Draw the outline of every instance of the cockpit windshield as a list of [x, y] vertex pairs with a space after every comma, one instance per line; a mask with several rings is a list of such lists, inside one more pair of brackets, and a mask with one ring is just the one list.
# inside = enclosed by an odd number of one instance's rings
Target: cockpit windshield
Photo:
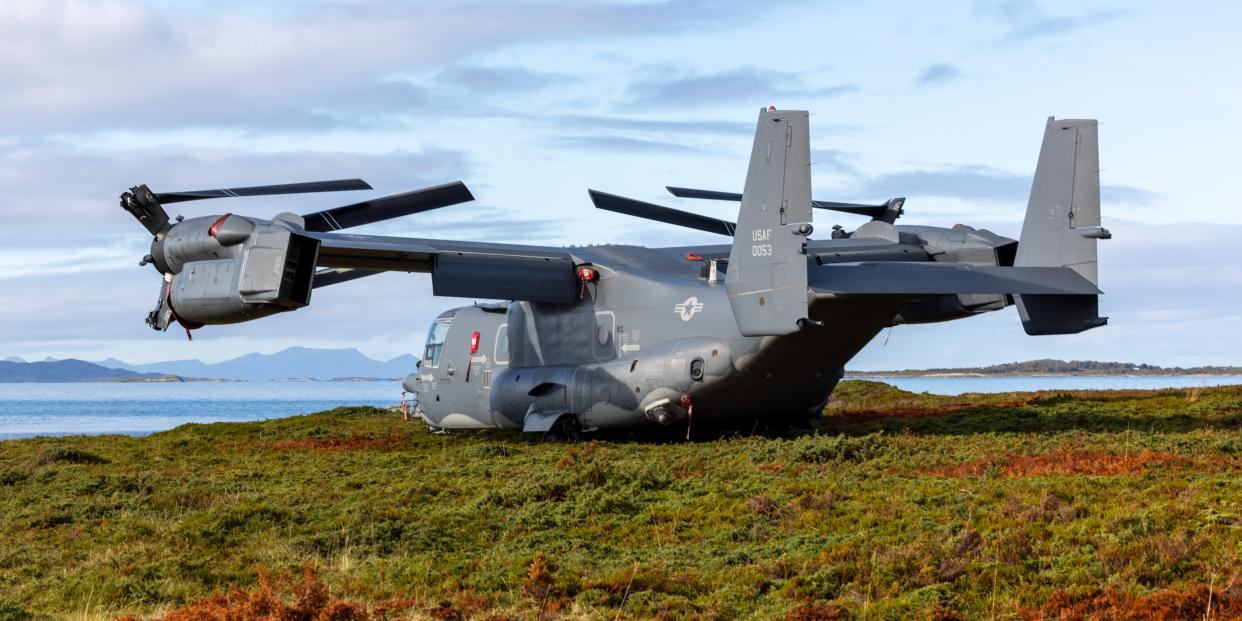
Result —
[[439, 365], [442, 351], [450, 325], [449, 321], [436, 321], [431, 324], [425, 349], [423, 358], [422, 365], [426, 367], [438, 367]]

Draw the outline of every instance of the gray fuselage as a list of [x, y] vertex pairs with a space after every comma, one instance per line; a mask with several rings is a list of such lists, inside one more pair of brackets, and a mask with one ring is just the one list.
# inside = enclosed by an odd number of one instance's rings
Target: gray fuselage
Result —
[[[540, 431], [568, 414], [583, 428], [636, 428], [671, 424], [693, 416], [695, 424], [804, 420], [819, 413], [842, 374], [845, 364], [885, 326], [956, 319], [1004, 307], [1008, 301], [1003, 295], [955, 295], [916, 300], [900, 296], [872, 296], [830, 304], [811, 304], [811, 322], [790, 336], [745, 337], [739, 332], [723, 281], [730, 247], [716, 246], [648, 249], [630, 246], [597, 246], [570, 249], [578, 263], [589, 265], [599, 274], [596, 281], [582, 283], [580, 300], [572, 304], [517, 302], [463, 307], [445, 312], [434, 323], [419, 371], [407, 378], [406, 387], [417, 394], [417, 413], [432, 427], [450, 429], [508, 428]], [[967, 227], [887, 227], [871, 238], [863, 228], [848, 238], [807, 242], [808, 270], [827, 264], [867, 261], [949, 261], [991, 266], [1011, 263], [1014, 241]]]

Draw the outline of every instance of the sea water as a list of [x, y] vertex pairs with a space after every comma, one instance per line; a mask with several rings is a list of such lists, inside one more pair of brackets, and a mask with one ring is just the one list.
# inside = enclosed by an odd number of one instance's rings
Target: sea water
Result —
[[[321, 382], [183, 382], [89, 383], [0, 383], [0, 440], [42, 435], [88, 434], [114, 434], [145, 435], [193, 422], [249, 421], [305, 414], [348, 405], [394, 406], [401, 400], [401, 384], [395, 381]], [[1054, 376], [976, 377], [872, 377], [863, 379], [887, 382], [906, 391], [951, 395], [973, 392], [988, 393], [1043, 390], [1146, 389], [1201, 387], [1242, 383], [1242, 376]]]
[[401, 382], [392, 381], [291, 382], [152, 382], [66, 383], [0, 383], [0, 440], [39, 435], [91, 434], [117, 434], [142, 435], [169, 429], [185, 423], [261, 420], [310, 413], [348, 405], [394, 406], [401, 401]]

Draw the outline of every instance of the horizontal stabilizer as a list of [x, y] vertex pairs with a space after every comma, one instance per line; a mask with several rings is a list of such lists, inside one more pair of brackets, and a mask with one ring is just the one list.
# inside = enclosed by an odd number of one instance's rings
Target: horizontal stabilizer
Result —
[[597, 208], [679, 226], [729, 236], [733, 236], [736, 225], [732, 222], [682, 211], [594, 190], [589, 190], [591, 200]]
[[814, 293], [824, 295], [878, 295], [919, 296], [965, 294], [1034, 294], [1042, 296], [1093, 296], [1100, 293], [1097, 287], [1070, 268], [977, 266], [957, 263], [899, 262], [865, 262], [848, 264], [834, 264], [810, 268], [808, 283]]
[[1108, 317], [1099, 317], [1098, 296], [1094, 295], [1049, 296], [1045, 295], [1023, 295], [1018, 297], [1018, 310], [1025, 331], [1031, 336], [1069, 334], [1075, 334], [1097, 327], [1107, 325]]
[[[895, 198], [883, 204], [875, 205], [841, 202], [812, 200], [811, 205], [816, 208], [866, 216], [892, 223], [901, 213], [905, 198]], [[742, 193], [737, 193], [670, 186], [666, 186], [667, 190], [676, 197], [738, 202], [742, 201]]]
[[304, 215], [306, 231], [325, 232], [359, 226], [431, 210], [474, 200], [473, 196], [464, 183], [459, 181], [370, 200]]

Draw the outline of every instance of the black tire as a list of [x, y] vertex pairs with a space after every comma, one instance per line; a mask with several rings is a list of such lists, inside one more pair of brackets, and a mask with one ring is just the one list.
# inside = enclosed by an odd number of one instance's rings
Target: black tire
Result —
[[575, 415], [570, 414], [561, 417], [553, 425], [543, 436], [544, 442], [578, 442], [582, 440], [582, 432], [580, 423]]

